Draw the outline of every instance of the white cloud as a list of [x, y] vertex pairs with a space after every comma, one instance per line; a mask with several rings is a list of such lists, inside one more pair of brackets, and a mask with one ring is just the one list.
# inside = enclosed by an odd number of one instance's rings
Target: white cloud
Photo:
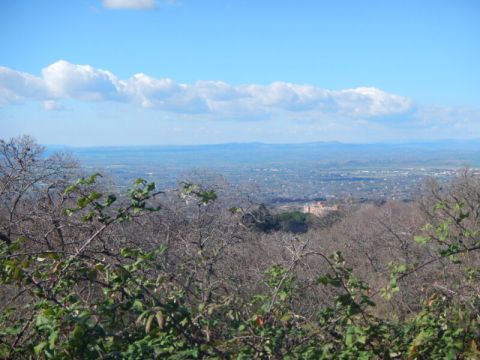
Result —
[[60, 111], [65, 110], [65, 107], [63, 105], [58, 102], [54, 100], [47, 100], [43, 102], [43, 106], [45, 110], [50, 111]]
[[0, 66], [0, 102], [4, 104], [14, 102], [30, 100], [45, 100], [44, 108], [48, 110], [59, 110], [61, 105], [56, 101], [64, 99], [73, 99], [79, 101], [120, 101], [134, 104], [142, 107], [180, 114], [207, 114], [224, 119], [256, 119], [267, 118], [277, 115], [316, 118], [337, 117], [358, 119], [402, 114], [411, 110], [413, 106], [412, 101], [399, 95], [388, 93], [373, 87], [364, 87], [334, 91], [313, 86], [281, 82], [276, 82], [266, 85], [251, 84], [233, 85], [219, 81], [200, 81], [190, 84], [178, 83], [169, 78], [154, 78], [140, 72], [125, 80], [120, 79], [109, 71], [95, 68], [89, 65], [79, 65], [60, 60], [50, 65], [42, 70], [42, 78]]
[[150, 9], [155, 7], [156, 5], [156, 1], [154, 0], [103, 0], [102, 2], [104, 6], [104, 7], [114, 9]]
[[94, 68], [88, 65], [75, 65], [61, 59], [42, 70], [43, 78], [47, 87], [53, 96], [58, 97], [65, 97], [87, 101], [115, 100], [121, 98], [122, 88], [122, 84], [111, 72]]
[[412, 101], [402, 96], [387, 93], [379, 89], [372, 87], [359, 87], [361, 88], [343, 90], [339, 92], [336, 98], [337, 102], [342, 110], [348, 113], [363, 116], [380, 116], [406, 112], [412, 108]]
[[4, 67], [0, 67], [0, 104], [4, 104], [21, 101], [27, 99], [41, 99], [48, 93], [43, 80], [27, 73], [17, 71]]

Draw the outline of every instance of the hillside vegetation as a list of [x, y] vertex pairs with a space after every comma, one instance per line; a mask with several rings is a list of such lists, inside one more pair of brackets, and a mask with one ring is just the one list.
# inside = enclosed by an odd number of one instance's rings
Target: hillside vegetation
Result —
[[[226, 186], [215, 184], [180, 183], [176, 191], [160, 192], [154, 184], [141, 179], [136, 180], [127, 192], [116, 193], [113, 186], [99, 174], [82, 174], [74, 159], [62, 154], [43, 156], [43, 149], [27, 136], [0, 142], [0, 333], [0, 357], [10, 359], [480, 359], [480, 180], [465, 169], [447, 188], [432, 182], [425, 184], [422, 198], [412, 203], [390, 202], [381, 205], [367, 204], [346, 209], [332, 221], [321, 222], [301, 213], [272, 214], [266, 207], [252, 203]], [[322, 225], [304, 227], [314, 221]]]

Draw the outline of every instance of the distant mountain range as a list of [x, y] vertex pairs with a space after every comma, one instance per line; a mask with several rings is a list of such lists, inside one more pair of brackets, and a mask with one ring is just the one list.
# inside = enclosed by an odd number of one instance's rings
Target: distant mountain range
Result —
[[446, 140], [442, 141], [418, 142], [392, 144], [383, 143], [359, 144], [332, 142], [320, 142], [289, 144], [242, 143], [233, 143], [206, 145], [171, 145], [137, 146], [75, 147], [58, 145], [46, 145], [47, 153], [59, 151], [70, 152], [84, 164], [89, 165], [99, 165], [126, 164], [131, 165], [148, 163], [158, 166], [173, 166], [184, 169], [192, 167], [222, 168], [233, 166], [294, 166], [300, 163], [309, 164], [325, 167], [360, 167], [381, 166], [408, 167], [412, 166], [459, 167], [469, 166], [474, 167], [480, 166], [480, 140]]

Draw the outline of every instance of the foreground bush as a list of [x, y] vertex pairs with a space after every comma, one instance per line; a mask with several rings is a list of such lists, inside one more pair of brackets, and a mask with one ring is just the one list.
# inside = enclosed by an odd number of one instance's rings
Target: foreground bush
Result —
[[[304, 237], [288, 234], [279, 245], [279, 238], [256, 234], [249, 242], [244, 219], [270, 218], [232, 208], [225, 212], [216, 208], [218, 193], [187, 182], [178, 194], [188, 205], [184, 209], [168, 208], [167, 201], [152, 183], [139, 178], [125, 194], [109, 194], [98, 185], [99, 173], [71, 182], [65, 157], [38, 159], [40, 149], [24, 138], [7, 144], [3, 142], [0, 166], [0, 357], [8, 359], [288, 359], [478, 359], [480, 332], [479, 254], [480, 243], [480, 185], [467, 173], [449, 192], [435, 187], [432, 196], [424, 204], [428, 217], [422, 230], [401, 243], [407, 254], [413, 244], [422, 245], [429, 257], [411, 257], [389, 263], [389, 283], [366, 282], [338, 251], [328, 254]], [[411, 281], [435, 266], [438, 270], [411, 300]], [[249, 267], [252, 260], [265, 262], [263, 267]], [[409, 312], [398, 311], [399, 304], [409, 308]], [[398, 236], [389, 224], [392, 235]]]
[[[78, 193], [75, 205], [65, 210], [72, 217], [80, 217], [87, 222], [95, 222], [100, 226], [72, 253], [60, 250], [30, 250], [24, 246], [25, 239], [20, 238], [12, 243], [2, 242], [0, 250], [0, 284], [14, 296], [3, 306], [0, 321], [0, 355], [5, 358], [96, 359], [195, 358], [224, 358], [381, 359], [398, 358], [421, 359], [429, 358], [474, 359], [479, 357], [478, 340], [480, 335], [478, 294], [464, 299], [433, 292], [425, 299], [422, 310], [412, 318], [402, 321], [374, 316], [374, 291], [366, 284], [355, 277], [339, 252], [329, 256], [308, 249], [306, 244], [292, 243], [290, 266], [271, 266], [264, 274], [266, 290], [255, 295], [246, 303], [228, 296], [212, 301], [208, 299], [194, 303], [185, 291], [169, 280], [171, 275], [161, 264], [168, 247], [163, 246], [147, 251], [140, 248], [123, 248], [106, 258], [90, 255], [87, 250], [106, 229], [116, 223], [128, 221], [158, 209], [152, 202], [156, 194], [154, 185], [139, 179], [129, 193], [129, 205], [113, 209], [116, 199], [87, 189], [96, 181], [94, 176], [68, 186], [62, 195], [67, 199]], [[437, 258], [458, 262], [460, 256], [479, 249], [478, 229], [465, 228], [460, 233], [451, 227], [468, 223], [469, 215], [456, 206], [453, 217], [426, 227], [427, 234], [415, 238], [420, 242], [439, 241], [441, 250]], [[297, 313], [298, 294], [305, 293], [296, 277], [296, 269], [307, 257], [318, 257], [328, 265], [323, 276], [313, 280], [308, 286], [333, 287], [335, 296], [330, 306], [319, 308], [314, 317], [306, 318]], [[384, 297], [392, 297], [400, 290], [398, 282], [421, 268], [425, 263], [412, 269], [398, 263], [392, 267], [392, 278], [389, 286], [381, 290]], [[187, 191], [202, 207], [215, 199], [213, 193], [196, 190], [190, 186]], [[467, 269], [466, 281], [478, 286], [478, 269]]]

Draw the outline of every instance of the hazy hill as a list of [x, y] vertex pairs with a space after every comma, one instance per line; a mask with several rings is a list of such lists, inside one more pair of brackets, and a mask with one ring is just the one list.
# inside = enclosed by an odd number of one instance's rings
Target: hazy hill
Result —
[[71, 151], [84, 165], [112, 165], [116, 164], [133, 165], [149, 164], [156, 166], [173, 166], [183, 170], [194, 167], [219, 168], [234, 166], [296, 166], [303, 163], [329, 168], [386, 166], [391, 167], [409, 167], [422, 166], [447, 167], [480, 166], [480, 140], [464, 141], [447, 140], [446, 141], [396, 144], [353, 144], [333, 142], [323, 142], [292, 144], [234, 143], [207, 145], [173, 146], [127, 146], [105, 147], [72, 147], [55, 145], [47, 146], [48, 151]]

